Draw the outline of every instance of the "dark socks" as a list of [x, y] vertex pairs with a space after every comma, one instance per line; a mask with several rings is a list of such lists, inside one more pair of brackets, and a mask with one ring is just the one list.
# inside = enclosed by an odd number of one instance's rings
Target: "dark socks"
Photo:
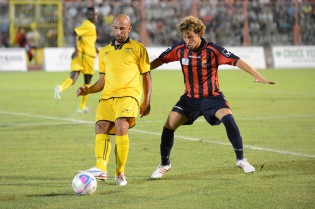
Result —
[[236, 156], [237, 159], [243, 159], [243, 147], [242, 138], [240, 134], [240, 132], [232, 114], [228, 114], [221, 119], [222, 123], [224, 124], [226, 129], [227, 135], [234, 149]]
[[162, 165], [168, 165], [170, 164], [170, 160], [169, 158], [170, 154], [174, 141], [174, 131], [170, 129], [168, 129], [164, 127], [162, 132], [160, 148], [161, 160]]

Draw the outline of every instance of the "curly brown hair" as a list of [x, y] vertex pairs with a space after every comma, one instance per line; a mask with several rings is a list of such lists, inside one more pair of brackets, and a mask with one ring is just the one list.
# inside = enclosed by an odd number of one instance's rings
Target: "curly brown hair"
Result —
[[206, 27], [203, 22], [199, 19], [193, 16], [185, 16], [177, 26], [177, 29], [180, 34], [182, 34], [187, 31], [192, 31], [197, 34], [201, 37], [204, 35], [206, 28]]

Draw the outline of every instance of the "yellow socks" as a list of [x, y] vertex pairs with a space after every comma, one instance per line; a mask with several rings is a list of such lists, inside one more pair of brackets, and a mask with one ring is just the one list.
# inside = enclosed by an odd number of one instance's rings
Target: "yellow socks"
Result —
[[116, 136], [116, 145], [115, 149], [116, 157], [116, 176], [119, 172], [120, 173], [124, 174], [124, 171], [127, 160], [129, 149], [129, 137], [128, 135], [125, 135], [121, 136]]
[[[80, 109], [83, 110], [86, 108], [86, 102], [88, 98], [88, 95], [83, 96], [81, 98], [80, 105]], [[87, 84], [83, 85], [89, 87], [89, 85]]]
[[[96, 135], [95, 144], [95, 151], [96, 163], [96, 167], [102, 170], [103, 171], [107, 171], [107, 163], [108, 165], [111, 149], [111, 145], [109, 137], [109, 135], [105, 134], [98, 134]], [[124, 135], [122, 136], [116, 136], [116, 145], [115, 149], [116, 159], [116, 176], [119, 172], [120, 173], [124, 174], [125, 167], [127, 160], [129, 149], [129, 137], [128, 135]]]
[[68, 88], [69, 87], [73, 84], [73, 80], [71, 78], [67, 78], [60, 86], [60, 88], [61, 92]]
[[96, 163], [96, 167], [102, 170], [103, 171], [107, 171], [107, 163], [108, 163], [111, 150], [111, 145], [109, 137], [109, 135], [105, 134], [97, 134], [95, 140], [95, 151]]
[[[72, 85], [73, 85], [73, 80], [71, 78], [67, 78], [59, 87], [60, 87], [60, 91], [62, 92], [68, 88]], [[86, 96], [82, 96], [80, 101], [80, 105], [79, 106], [80, 110], [82, 110], [86, 109], [86, 104], [88, 97], [88, 95], [84, 95]], [[91, 86], [87, 84], [83, 85], [88, 87]]]

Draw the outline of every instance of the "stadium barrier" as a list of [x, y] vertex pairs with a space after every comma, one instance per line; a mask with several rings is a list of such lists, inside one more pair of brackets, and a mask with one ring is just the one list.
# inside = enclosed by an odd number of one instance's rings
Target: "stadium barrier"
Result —
[[[229, 51], [237, 55], [250, 63], [251, 65], [257, 69], [265, 69], [266, 67], [265, 56], [263, 47], [226, 47]], [[149, 47], [147, 48], [148, 52], [150, 61], [159, 56], [166, 48], [164, 47]], [[173, 63], [168, 63], [159, 67], [158, 69], [164, 69], [169, 70], [180, 69], [180, 63], [178, 62], [171, 62]], [[236, 69], [237, 67], [226, 65], [222, 65], [221, 67], [220, 65], [220, 69]]]
[[[263, 47], [227, 47], [226, 49], [238, 56], [247, 62], [252, 66], [257, 69], [266, 69], [266, 59]], [[237, 67], [228, 65], [223, 65], [218, 68], [220, 69], [238, 69]]]
[[25, 49], [23, 48], [0, 48], [0, 72], [3, 71], [23, 71], [23, 72], [27, 71], [27, 65]]
[[315, 46], [274, 46], [272, 48], [273, 64], [273, 68], [277, 69], [286, 68], [284, 69], [292, 68], [296, 69], [307, 68], [315, 68]]
[[[44, 48], [44, 70], [48, 72], [57, 71], [68, 71], [70, 66], [71, 56], [73, 52], [73, 48]], [[251, 65], [257, 69], [265, 69], [266, 67], [265, 56], [263, 47], [228, 47], [227, 49], [241, 57], [245, 60], [249, 62]], [[149, 60], [151, 61], [155, 58], [159, 56], [164, 50], [165, 52], [166, 47], [146, 47], [149, 55]], [[181, 68], [179, 62], [171, 62], [173, 63], [168, 63], [161, 66], [157, 69], [170, 70], [177, 70]], [[219, 68], [226, 69], [232, 69], [237, 67], [229, 66], [226, 65]], [[98, 60], [96, 57], [95, 62], [95, 69], [98, 70]]]
[[[152, 61], [156, 58], [163, 52], [168, 48], [166, 47], [147, 47], [148, 54], [149, 56], [149, 60]], [[181, 69], [180, 63], [178, 62], [172, 62], [163, 65], [156, 69], [170, 70], [174, 70]]]
[[[44, 64], [43, 69], [48, 72], [56, 72], [69, 71], [70, 67], [71, 60], [71, 56], [74, 51], [73, 47], [62, 48], [58, 48], [48, 47], [49, 48], [44, 48]], [[99, 59], [95, 58], [95, 64], [94, 68], [98, 71], [98, 60]]]
[[[315, 69], [315, 46], [274, 46], [272, 49], [273, 68], [278, 69], [299, 68], [297, 69], [306, 68]], [[48, 72], [56, 72], [69, 71], [70, 64], [73, 51], [73, 47], [63, 48], [50, 48], [48, 47], [44, 49], [43, 57], [44, 61], [43, 69]], [[0, 71], [27, 71], [27, 57], [24, 48], [0, 48]], [[266, 59], [263, 47], [225, 47], [231, 52], [236, 54], [257, 69], [266, 69]], [[166, 48], [164, 47], [147, 47], [150, 61], [159, 56]], [[179, 62], [173, 62], [161, 66], [157, 69], [170, 70], [176, 70], [181, 68]], [[232, 66], [222, 65], [219, 69], [232, 69], [237, 68]], [[95, 62], [95, 69], [98, 70], [98, 60], [96, 57]]]

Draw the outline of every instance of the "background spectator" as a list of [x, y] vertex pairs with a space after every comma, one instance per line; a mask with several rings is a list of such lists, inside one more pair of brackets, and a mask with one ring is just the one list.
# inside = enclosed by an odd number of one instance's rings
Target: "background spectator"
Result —
[[[82, 23], [84, 16], [84, 8], [93, 5], [98, 9], [99, 15], [97, 23], [97, 45], [104, 45], [111, 40], [111, 24], [113, 20], [114, 14], [124, 13], [132, 17], [131, 22], [133, 27], [130, 36], [136, 40], [141, 41], [141, 30], [145, 28], [147, 36], [147, 46], [167, 46], [174, 41], [181, 39], [176, 32], [176, 24], [182, 17], [196, 13], [203, 21], [207, 27], [205, 37], [208, 40], [224, 46], [239, 46], [243, 45], [244, 37], [244, 23], [246, 19], [244, 15], [244, 1], [238, 0], [226, 0], [222, 1], [214, 0], [198, 0], [195, 6], [193, 0], [144, 0], [144, 5], [141, 5], [141, 0], [63, 0], [63, 11], [62, 15], [63, 19], [64, 38], [66, 46], [73, 46], [72, 29]], [[271, 0], [248, 0], [247, 4], [249, 44], [253, 46], [294, 45], [294, 29], [296, 7], [295, 0], [283, 0], [279, 1]], [[297, 15], [299, 27], [299, 45], [315, 45], [315, 0], [298, 0]], [[1, 47], [9, 47], [9, 5], [8, 0], [0, 0], [0, 12], [1, 34], [0, 32]], [[30, 26], [34, 20], [34, 16], [32, 12], [35, 10], [34, 5], [28, 4], [22, 12], [22, 8], [17, 8], [15, 22], [17, 24], [22, 24]], [[38, 31], [42, 39], [42, 46], [56, 47], [57, 43], [56, 39], [57, 33], [56, 29], [50, 29], [45, 31]], [[48, 4], [44, 6], [40, 13], [42, 22], [48, 23], [55, 23], [57, 18], [56, 8]], [[145, 27], [142, 28], [143, 19], [141, 15], [143, 7], [145, 10]]]

